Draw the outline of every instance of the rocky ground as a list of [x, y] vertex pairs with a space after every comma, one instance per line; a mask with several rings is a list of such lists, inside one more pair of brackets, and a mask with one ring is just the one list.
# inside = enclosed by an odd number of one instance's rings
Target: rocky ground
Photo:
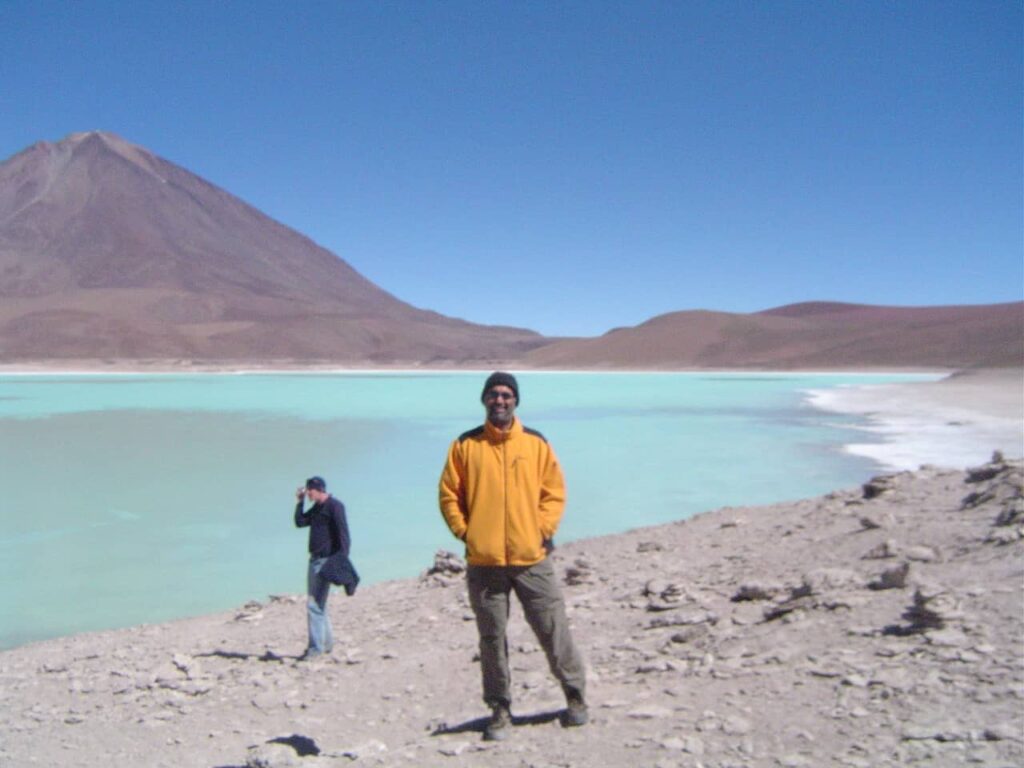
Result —
[[727, 508], [669, 525], [573, 543], [556, 551], [572, 622], [590, 668], [591, 724], [574, 730], [560, 727], [561, 694], [518, 610], [511, 633], [516, 727], [505, 743], [483, 742], [475, 632], [456, 558], [440, 556], [421, 580], [384, 583], [330, 599], [338, 641], [333, 655], [313, 663], [295, 659], [304, 646], [304, 597], [281, 596], [228, 613], [159, 625], [57, 639], [0, 653], [0, 766], [495, 766], [501, 767], [610, 766], [753, 768], [772, 766], [1014, 766], [1024, 764], [1024, 506], [1021, 461], [996, 461], [966, 472], [932, 468], [876, 478], [863, 486], [819, 498], [761, 508]]

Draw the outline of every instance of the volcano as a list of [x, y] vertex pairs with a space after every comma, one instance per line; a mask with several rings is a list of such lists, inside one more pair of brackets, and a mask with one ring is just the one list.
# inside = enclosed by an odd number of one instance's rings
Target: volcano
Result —
[[356, 364], [461, 364], [514, 358], [547, 342], [540, 334], [524, 329], [479, 325], [413, 307], [369, 281], [338, 256], [194, 174], [108, 132], [74, 133], [57, 143], [39, 142], [0, 164], [0, 360], [181, 360], [216, 362], [325, 361]]

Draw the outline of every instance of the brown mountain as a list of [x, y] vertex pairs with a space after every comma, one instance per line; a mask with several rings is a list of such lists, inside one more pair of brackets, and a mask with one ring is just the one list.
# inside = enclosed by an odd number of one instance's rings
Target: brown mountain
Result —
[[38, 143], [0, 164], [0, 361], [83, 358], [231, 360], [322, 360], [377, 363], [447, 361], [458, 362], [511, 357], [545, 342], [531, 330], [476, 325], [412, 307], [369, 282], [337, 256], [193, 174], [111, 134], [92, 132], [71, 135], [57, 143]]
[[57, 143], [40, 142], [0, 164], [0, 362], [83, 359], [166, 360], [237, 363], [322, 361], [355, 364], [481, 364], [501, 361], [521, 367], [611, 368], [833, 368], [887, 366], [969, 367], [1021, 365], [1024, 360], [1024, 302], [985, 306], [907, 308], [825, 303], [798, 304], [753, 314], [689, 311], [661, 315], [633, 328], [616, 329], [598, 338], [552, 340], [523, 329], [477, 325], [412, 307], [368, 281], [337, 256], [193, 174], [109, 133], [74, 134]]
[[615, 329], [598, 338], [560, 340], [527, 353], [525, 359], [531, 366], [561, 368], [625, 367], [630, 368], [732, 368], [773, 369], [877, 367], [931, 367], [944, 368], [1024, 366], [1024, 302], [977, 306], [893, 307], [817, 302], [790, 305], [752, 314], [735, 314], [706, 311], [685, 311], [661, 315], [635, 327]]

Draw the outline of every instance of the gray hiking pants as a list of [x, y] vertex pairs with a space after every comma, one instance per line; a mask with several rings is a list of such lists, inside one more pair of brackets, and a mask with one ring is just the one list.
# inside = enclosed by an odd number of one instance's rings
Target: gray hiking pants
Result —
[[532, 566], [511, 566], [505, 567], [469, 566], [467, 576], [468, 592], [478, 628], [484, 700], [490, 707], [511, 705], [510, 677], [506, 631], [510, 606], [510, 592], [514, 591], [523, 608], [524, 614], [546, 655], [551, 671], [567, 694], [572, 690], [584, 695], [585, 672], [582, 660], [569, 631], [564, 602], [551, 561], [547, 558]]

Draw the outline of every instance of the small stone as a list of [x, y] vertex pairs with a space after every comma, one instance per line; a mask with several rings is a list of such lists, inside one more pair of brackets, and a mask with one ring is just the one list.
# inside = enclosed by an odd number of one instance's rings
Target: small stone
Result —
[[371, 740], [359, 745], [347, 748], [337, 753], [337, 756], [343, 756], [353, 760], [357, 760], [382, 753], [387, 751], [387, 746], [378, 740]]
[[659, 746], [665, 749], [676, 751], [685, 751], [685, 743], [682, 738], [674, 737], [670, 737], [659, 742]]
[[683, 739], [683, 751], [687, 753], [699, 756], [704, 754], [705, 748], [703, 741], [698, 736], [688, 736]]
[[655, 541], [638, 542], [637, 549], [637, 553], [645, 553], [663, 551], [664, 547], [662, 543]]
[[895, 540], [890, 539], [881, 543], [874, 547], [862, 556], [862, 559], [886, 559], [896, 557], [900, 550], [899, 546]]
[[988, 741], [1024, 741], [1024, 731], [1018, 726], [1012, 724], [1005, 723], [986, 727], [983, 732], [983, 737]]
[[759, 623], [764, 620], [764, 612], [759, 606], [748, 604], [737, 606], [730, 617], [733, 624], [739, 626], [748, 626]]
[[862, 485], [863, 499], [873, 499], [878, 497], [893, 490], [895, 486], [898, 475], [885, 475], [877, 476], [866, 483]]
[[963, 631], [956, 629], [945, 629], [929, 632], [927, 636], [928, 641], [931, 645], [957, 648], [969, 645], [969, 640]]
[[467, 741], [458, 741], [440, 748], [438, 751], [443, 755], [450, 757], [455, 757], [460, 755], [472, 745]]
[[731, 598], [732, 602], [754, 601], [769, 600], [773, 599], [783, 592], [783, 588], [779, 585], [773, 584], [766, 584], [759, 582], [749, 582], [741, 585], [739, 589]]
[[722, 731], [729, 735], [744, 735], [750, 732], [751, 728], [750, 722], [740, 716], [734, 715], [730, 715], [723, 720], [722, 725]]
[[901, 589], [906, 586], [910, 570], [910, 566], [909, 562], [903, 562], [896, 566], [889, 568], [884, 571], [874, 580], [868, 584], [869, 588], [875, 590]]
[[794, 596], [821, 594], [831, 590], [837, 590], [860, 587], [864, 583], [862, 577], [852, 570], [840, 568], [820, 568], [803, 575], [802, 585]]
[[938, 560], [938, 554], [934, 548], [925, 546], [911, 546], [902, 551], [902, 555], [911, 561], [924, 562], [933, 562]]
[[875, 512], [873, 511], [861, 516], [859, 521], [863, 530], [871, 530], [885, 528], [890, 528], [895, 524], [895, 520], [893, 516], [890, 512]]
[[302, 759], [292, 747], [283, 744], [269, 743], [252, 747], [248, 752], [246, 762], [246, 768], [299, 768], [302, 764]]
[[655, 705], [649, 705], [633, 709], [628, 713], [628, 717], [639, 720], [643, 720], [669, 718], [673, 717], [674, 711], [666, 707]]

